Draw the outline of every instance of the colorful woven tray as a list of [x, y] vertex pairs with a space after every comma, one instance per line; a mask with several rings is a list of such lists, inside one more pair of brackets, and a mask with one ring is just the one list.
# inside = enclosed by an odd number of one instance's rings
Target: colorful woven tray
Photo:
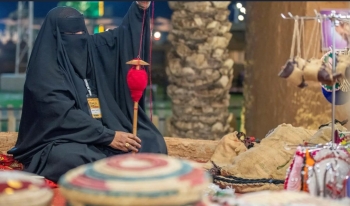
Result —
[[53, 197], [53, 192], [46, 184], [43, 178], [37, 178], [30, 174], [24, 172], [11, 170], [13, 171], [0, 171], [0, 205], [7, 206], [47, 206], [51, 205], [51, 201]]
[[200, 166], [195, 163], [170, 157], [164, 155], [152, 154], [129, 154], [125, 155], [120, 155], [98, 161], [92, 164], [85, 165], [77, 168], [70, 171], [61, 178], [59, 182], [61, 192], [72, 206], [93, 205], [135, 205], [139, 206], [146, 205], [150, 205], [155, 206], [160, 205], [164, 206], [169, 205], [184, 205], [200, 201], [204, 189], [207, 188], [211, 181], [209, 174], [204, 171]]

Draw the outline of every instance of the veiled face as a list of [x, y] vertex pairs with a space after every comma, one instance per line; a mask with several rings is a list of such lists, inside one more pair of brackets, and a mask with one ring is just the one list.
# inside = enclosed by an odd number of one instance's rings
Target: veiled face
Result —
[[61, 41], [66, 53], [70, 63], [74, 69], [77, 74], [83, 78], [86, 78], [88, 58], [88, 40], [89, 36], [86, 27], [84, 17], [81, 13], [74, 9], [69, 7], [64, 7], [61, 11], [57, 16], [57, 25], [60, 33]]
[[69, 7], [60, 7], [60, 11], [53, 17], [57, 19], [57, 24], [60, 31], [60, 32], [75, 33], [82, 32], [86, 31], [86, 27], [84, 17], [80, 12], [73, 8]]

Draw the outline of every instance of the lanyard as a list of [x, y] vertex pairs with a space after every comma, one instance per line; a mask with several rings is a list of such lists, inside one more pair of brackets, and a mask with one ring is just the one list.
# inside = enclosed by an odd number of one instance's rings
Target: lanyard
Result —
[[84, 79], [85, 85], [89, 94], [88, 96], [92, 96], [92, 94], [91, 89], [87, 80], [88, 79]]

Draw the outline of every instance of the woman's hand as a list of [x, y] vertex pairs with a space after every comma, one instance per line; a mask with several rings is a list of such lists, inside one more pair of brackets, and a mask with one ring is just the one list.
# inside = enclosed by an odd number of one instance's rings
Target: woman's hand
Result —
[[136, 1], [136, 2], [140, 9], [144, 9], [144, 10], [149, 8], [151, 1]]
[[134, 152], [138, 152], [138, 148], [139, 150], [141, 147], [141, 141], [139, 138], [132, 134], [124, 132], [120, 132], [116, 131], [115, 134], [114, 138], [110, 145], [109, 146], [115, 149], [117, 149], [121, 150], [125, 152], [133, 151]]

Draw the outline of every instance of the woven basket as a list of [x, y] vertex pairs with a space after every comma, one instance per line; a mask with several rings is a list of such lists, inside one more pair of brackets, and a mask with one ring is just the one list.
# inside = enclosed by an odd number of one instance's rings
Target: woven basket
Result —
[[17, 140], [18, 133], [16, 132], [0, 132], [0, 153], [6, 154], [7, 151], [13, 147], [14, 147]]

